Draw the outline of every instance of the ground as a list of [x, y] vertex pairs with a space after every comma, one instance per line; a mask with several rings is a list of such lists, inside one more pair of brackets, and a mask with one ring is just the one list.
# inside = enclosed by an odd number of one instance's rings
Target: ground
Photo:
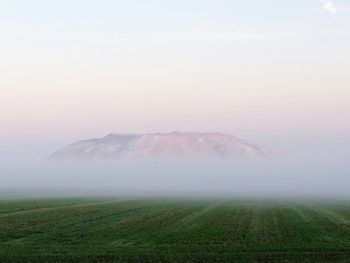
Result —
[[0, 262], [350, 262], [350, 202], [345, 201], [287, 200], [228, 200], [130, 199], [94, 199], [83, 198], [79, 199], [52, 199], [4, 200], [0, 201]]

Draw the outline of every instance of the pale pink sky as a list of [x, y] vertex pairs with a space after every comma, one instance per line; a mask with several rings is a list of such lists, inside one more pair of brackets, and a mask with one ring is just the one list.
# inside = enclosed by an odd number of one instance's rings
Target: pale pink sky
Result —
[[267, 133], [284, 133], [292, 129], [296, 132], [321, 132], [327, 130], [335, 132], [348, 132], [350, 127], [348, 121], [350, 90], [346, 87], [350, 81], [345, 74], [333, 72], [326, 74], [320, 70], [317, 75], [312, 72], [301, 72], [296, 69], [288, 71], [278, 69], [259, 72], [237, 69], [232, 72], [187, 72], [183, 71], [171, 72], [133, 72], [104, 74], [100, 72], [61, 76], [56, 78], [52, 77], [29, 76], [21, 75], [16, 78], [2, 79], [7, 85], [1, 90], [0, 105], [1, 134], [18, 136], [34, 134], [90, 135], [112, 132], [168, 131], [175, 130], [211, 130], [236, 131], [242, 134], [246, 132]]

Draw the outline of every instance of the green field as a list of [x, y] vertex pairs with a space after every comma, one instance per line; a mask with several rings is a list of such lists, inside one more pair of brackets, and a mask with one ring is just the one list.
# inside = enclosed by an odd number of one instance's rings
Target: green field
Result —
[[39, 199], [35, 200], [0, 200], [0, 262], [350, 262], [350, 202], [340, 201], [284, 201], [266, 200], [262, 201], [250, 200], [204, 200], [146, 199], [140, 200], [132, 199]]

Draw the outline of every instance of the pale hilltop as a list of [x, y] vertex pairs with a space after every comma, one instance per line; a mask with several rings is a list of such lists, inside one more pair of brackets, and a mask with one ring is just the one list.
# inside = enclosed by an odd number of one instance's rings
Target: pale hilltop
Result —
[[173, 132], [171, 133], [126, 134], [110, 134], [104, 137], [79, 141], [63, 148], [50, 156], [49, 159], [110, 159], [127, 158], [150, 157], [206, 157], [231, 158], [232, 157], [267, 157], [272, 154], [272, 150], [267, 147], [249, 143], [245, 141], [228, 134], [217, 133], [181, 132]]

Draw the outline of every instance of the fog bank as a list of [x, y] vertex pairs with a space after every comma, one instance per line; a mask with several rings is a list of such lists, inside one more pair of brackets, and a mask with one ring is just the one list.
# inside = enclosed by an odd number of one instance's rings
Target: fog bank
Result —
[[350, 197], [348, 189], [350, 182], [348, 165], [345, 159], [333, 158], [323, 158], [314, 159], [310, 157], [290, 158], [276, 156], [268, 159], [215, 160], [211, 159], [189, 159], [185, 160], [153, 159], [80, 162], [47, 161], [27, 162], [9, 162], [0, 166], [0, 190], [1, 196], [21, 194], [40, 195], [77, 196], [84, 195], [143, 195], [166, 196], [216, 196], [251, 197]]

